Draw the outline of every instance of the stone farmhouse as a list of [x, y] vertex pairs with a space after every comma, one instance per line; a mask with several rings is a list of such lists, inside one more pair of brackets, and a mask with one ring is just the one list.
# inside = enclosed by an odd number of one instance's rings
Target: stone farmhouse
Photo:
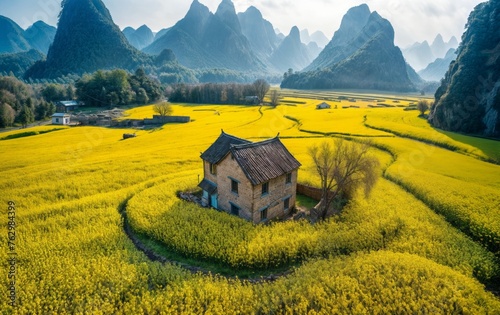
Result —
[[259, 223], [286, 216], [294, 207], [296, 200], [296, 193], [298, 169], [301, 165], [287, 149], [278, 137], [264, 141], [255, 143], [222, 132], [218, 138], [201, 156], [204, 166], [204, 178], [199, 185], [203, 190], [203, 203], [207, 206], [239, 216], [254, 223]]

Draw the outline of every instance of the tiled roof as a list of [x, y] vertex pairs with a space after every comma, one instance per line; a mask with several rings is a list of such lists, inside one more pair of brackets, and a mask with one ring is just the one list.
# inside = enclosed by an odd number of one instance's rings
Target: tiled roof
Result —
[[70, 106], [77, 106], [80, 104], [76, 101], [60, 101], [59, 104], [60, 104], [67, 107]]
[[250, 143], [231, 146], [231, 152], [247, 177], [253, 185], [258, 185], [298, 169], [301, 165], [282, 143], [278, 137], [258, 143]]
[[229, 152], [232, 144], [233, 145], [247, 144], [251, 142], [246, 140], [229, 135], [223, 131], [219, 137], [201, 156], [202, 159], [210, 163], [215, 164], [219, 163]]

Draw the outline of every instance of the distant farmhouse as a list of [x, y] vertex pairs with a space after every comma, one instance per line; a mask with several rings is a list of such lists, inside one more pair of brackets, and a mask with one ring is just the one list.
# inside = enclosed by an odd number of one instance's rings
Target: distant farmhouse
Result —
[[330, 109], [331, 107], [331, 105], [325, 102], [322, 103], [316, 106], [316, 109], [320, 110], [323, 109]]
[[54, 113], [56, 114], [52, 115], [52, 124], [57, 125], [69, 125], [70, 123], [70, 115], [65, 113]]
[[84, 103], [72, 100], [70, 101], [60, 101], [56, 103], [56, 108], [57, 112], [62, 113], [66, 113], [74, 111], [78, 109], [82, 106], [84, 106]]
[[261, 101], [258, 96], [245, 96], [245, 104], [250, 105], [257, 105], [261, 103]]
[[238, 216], [255, 223], [265, 222], [272, 219], [286, 216], [294, 207], [296, 200], [296, 191], [298, 170], [301, 165], [287, 149], [278, 137], [265, 141], [254, 143], [230, 135], [222, 132], [218, 139], [201, 155], [204, 165], [204, 178], [199, 185], [203, 190], [203, 201], [206, 205]]

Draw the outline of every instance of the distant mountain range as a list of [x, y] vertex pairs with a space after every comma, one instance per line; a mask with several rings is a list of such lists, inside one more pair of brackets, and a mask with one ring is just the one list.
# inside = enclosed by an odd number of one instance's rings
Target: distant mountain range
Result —
[[451, 62], [456, 59], [456, 49], [450, 48], [445, 57], [436, 59], [435, 61], [431, 63], [424, 69], [417, 73], [425, 80], [430, 81], [439, 81], [444, 78], [445, 75], [449, 68]]
[[[102, 69], [121, 68], [132, 71], [140, 67], [148, 68], [148, 73], [164, 78], [166, 82], [177, 82], [188, 78], [204, 82], [209, 81], [240, 80], [236, 78], [279, 77], [284, 72], [288, 76], [283, 83], [283, 87], [308, 88], [343, 88], [348, 87], [396, 90], [411, 90], [424, 82], [412, 67], [419, 69], [415, 64], [422, 65], [420, 74], [427, 80], [435, 80], [443, 76], [446, 66], [452, 55], [436, 60], [435, 56], [442, 54], [444, 49], [458, 44], [454, 37], [447, 44], [439, 34], [430, 46], [427, 42], [416, 44], [405, 50], [407, 65], [399, 48], [394, 45], [394, 30], [391, 24], [376, 12], [371, 12], [366, 4], [350, 9], [343, 18], [340, 28], [336, 31], [331, 41], [321, 32], [310, 34], [307, 29], [292, 28], [287, 36], [278, 32], [256, 7], [251, 6], [244, 12], [237, 13], [232, 0], [222, 0], [214, 14], [197, 0], [193, 1], [186, 15], [172, 27], [163, 29], [155, 34], [146, 24], [138, 28], [127, 27], [122, 31], [115, 25], [109, 12], [101, 0], [64, 0], [57, 29], [39, 21], [24, 31], [12, 20], [0, 16], [0, 73], [11, 72], [18, 74], [28, 67], [25, 78], [56, 78], [72, 74], [79, 75]], [[29, 50], [37, 50], [48, 56], [37, 54]], [[15, 61], [19, 62], [19, 67], [8, 64]]]
[[302, 69], [308, 65], [312, 61], [311, 54], [307, 46], [303, 43], [302, 43], [299, 29], [297, 27], [293, 27], [290, 32], [290, 33], [281, 43], [273, 53], [270, 58], [270, 61], [273, 66], [281, 72], [284, 72], [291, 68], [294, 69]]
[[131, 27], [128, 27], [123, 30], [123, 33], [127, 39], [130, 44], [139, 50], [141, 50], [150, 45], [154, 41], [155, 37], [151, 29], [147, 25], [143, 25], [136, 30]]
[[267, 59], [271, 56], [278, 46], [281, 40], [280, 40], [275, 32], [272, 24], [268, 20], [264, 19], [260, 11], [256, 7], [252, 6], [242, 13], [238, 13], [238, 17], [243, 35], [248, 39], [252, 49], [263, 60]]
[[56, 28], [49, 25], [41, 21], [36, 22], [26, 30], [23, 30], [20, 26], [10, 19], [0, 15], [0, 54], [5, 53], [15, 53], [24, 52], [34, 48], [46, 54], [55, 36]]
[[441, 85], [435, 94], [436, 102], [429, 116], [429, 121], [436, 127], [446, 130], [500, 137], [500, 17], [500, 0], [491, 0], [478, 5], [470, 15], [467, 23], [468, 27], [464, 34], [456, 56], [456, 60], [451, 63]]
[[317, 43], [318, 47], [323, 48], [328, 44], [330, 40], [325, 36], [325, 34], [320, 31], [317, 31], [310, 35], [308, 29], [303, 29], [305, 30], [301, 30], [300, 34], [301, 36], [302, 42], [307, 45], [311, 43], [312, 42]]
[[196, 0], [194, 0], [186, 16], [172, 27], [168, 32], [143, 50], [147, 53], [157, 54], [166, 49], [170, 49], [174, 52], [181, 64], [193, 69], [210, 68], [225, 68], [243, 71], [247, 70], [262, 71], [266, 68], [251, 48], [250, 42], [243, 34], [241, 26], [233, 4], [230, 0], [223, 0], [215, 13], [210, 12], [208, 8]]
[[414, 91], [415, 87], [409, 76], [408, 67], [399, 48], [394, 45], [394, 30], [390, 22], [383, 18], [376, 12], [371, 12], [367, 5], [363, 4], [349, 10], [343, 18], [339, 30], [335, 32], [333, 38], [315, 60], [301, 73], [295, 73], [286, 77], [281, 86], [285, 88], [310, 89], [350, 88], [367, 89], [376, 89], [402, 91]]
[[166, 66], [170, 72], [174, 71], [180, 76], [184, 76], [188, 70], [178, 65], [173, 54], [167, 50], [161, 52], [158, 56], [154, 57], [141, 52], [129, 44], [125, 36], [113, 21], [109, 12], [101, 0], [64, 0], [57, 31], [53, 42], [49, 49], [46, 60], [36, 62], [25, 74], [25, 78], [55, 78], [72, 74], [81, 75], [85, 73], [91, 73], [101, 69], [111, 69], [120, 68], [133, 71], [140, 67], [160, 69]]
[[456, 49], [459, 43], [455, 37], [453, 37], [446, 43], [441, 35], [442, 34], [438, 34], [431, 45], [426, 41], [420, 43], [418, 42], [402, 50], [404, 56], [408, 63], [414, 68], [418, 70], [422, 70], [426, 68], [429, 64], [435, 61], [439, 58], [445, 58], [445, 56], [450, 49]]
[[10, 53], [0, 54], [0, 75], [12, 75], [20, 78], [24, 75], [27, 70], [33, 66], [36, 62], [44, 59], [45, 55], [39, 51], [32, 49], [32, 50], [15, 53]]

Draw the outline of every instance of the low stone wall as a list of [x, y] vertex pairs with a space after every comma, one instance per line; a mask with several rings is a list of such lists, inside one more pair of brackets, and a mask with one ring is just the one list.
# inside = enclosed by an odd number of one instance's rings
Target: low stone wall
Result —
[[169, 123], [187, 123], [191, 121], [191, 118], [188, 116], [167, 116], [163, 117], [158, 115], [154, 115], [152, 119], [144, 119], [144, 124], [147, 125], [157, 125]]
[[322, 196], [322, 192], [321, 189], [310, 186], [305, 185], [301, 184], [297, 184], [297, 193], [308, 197], [318, 201], [320, 201]]

